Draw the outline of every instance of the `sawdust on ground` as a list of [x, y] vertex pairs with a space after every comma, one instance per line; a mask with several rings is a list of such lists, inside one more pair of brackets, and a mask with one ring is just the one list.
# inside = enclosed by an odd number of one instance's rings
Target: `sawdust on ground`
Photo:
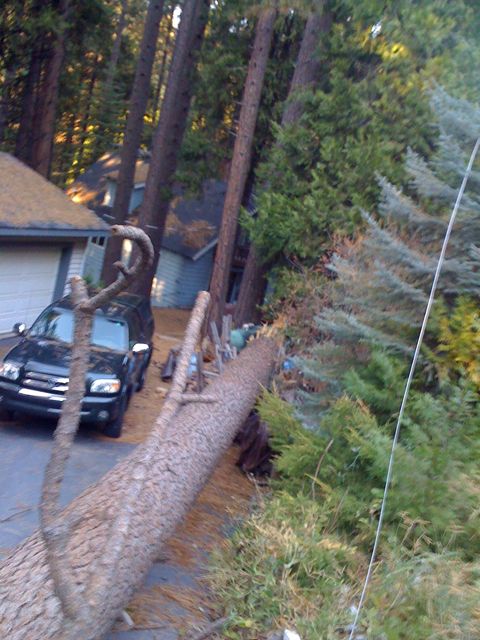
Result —
[[119, 441], [131, 443], [141, 443], [149, 433], [161, 409], [164, 399], [164, 394], [168, 391], [169, 385], [161, 381], [160, 375], [161, 367], [166, 359], [171, 348], [181, 344], [190, 313], [188, 310], [176, 309], [154, 309], [155, 324], [154, 343], [154, 349], [150, 366], [147, 373], [146, 382], [143, 390], [132, 397], [128, 410], [125, 416], [124, 424]]

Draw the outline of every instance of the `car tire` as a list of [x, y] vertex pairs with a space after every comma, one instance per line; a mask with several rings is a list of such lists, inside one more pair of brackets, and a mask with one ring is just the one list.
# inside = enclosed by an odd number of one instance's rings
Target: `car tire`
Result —
[[128, 405], [128, 397], [126, 393], [124, 393], [121, 398], [118, 412], [116, 418], [108, 422], [105, 426], [103, 430], [104, 435], [112, 438], [116, 438], [120, 437], [123, 425], [124, 416]]
[[151, 357], [152, 356], [150, 356], [142, 370], [142, 372], [140, 376], [135, 390], [136, 392], [140, 392], [144, 387], [145, 383], [147, 370], [150, 363]]
[[1, 409], [0, 407], [0, 420], [7, 421], [5, 422], [10, 422], [14, 420], [15, 416], [15, 412], [13, 410], [5, 409]]

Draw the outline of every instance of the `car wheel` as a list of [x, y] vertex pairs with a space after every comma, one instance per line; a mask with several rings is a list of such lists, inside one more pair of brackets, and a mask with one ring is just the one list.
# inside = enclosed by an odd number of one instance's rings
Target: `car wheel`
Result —
[[146, 376], [146, 374], [147, 366], [145, 366], [142, 371], [139, 378], [136, 388], [136, 392], [140, 392], [144, 387]]
[[126, 393], [124, 393], [121, 398], [120, 404], [116, 418], [108, 422], [105, 426], [103, 430], [104, 434], [109, 437], [116, 438], [120, 437], [122, 429], [125, 412], [127, 408], [128, 402], [128, 398]]
[[15, 412], [11, 410], [5, 409], [0, 409], [0, 419], [4, 421], [13, 421], [15, 417]]
[[150, 356], [149, 358], [141, 372], [135, 391], [139, 392], [144, 388], [146, 377], [147, 370], [150, 363]]

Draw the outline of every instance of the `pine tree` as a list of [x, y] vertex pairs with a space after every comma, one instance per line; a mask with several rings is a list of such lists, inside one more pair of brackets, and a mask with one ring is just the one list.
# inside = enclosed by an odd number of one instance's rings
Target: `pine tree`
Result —
[[[321, 1], [309, 15], [307, 19], [299, 52], [289, 90], [288, 96], [282, 113], [281, 127], [288, 127], [294, 125], [300, 118], [303, 112], [303, 106], [306, 92], [318, 82], [321, 72], [321, 64], [317, 49], [321, 40], [330, 30], [332, 21], [332, 15], [330, 11], [324, 9], [325, 2]], [[249, 321], [258, 321], [258, 307], [264, 297], [267, 281], [268, 263], [263, 262], [254, 244], [251, 244], [242, 278], [238, 299], [235, 306], [234, 319], [237, 326]]]
[[277, 12], [273, 7], [261, 10], [256, 30], [256, 35], [243, 95], [242, 105], [223, 211], [218, 243], [210, 287], [212, 299], [209, 318], [219, 326], [223, 315], [230, 269], [233, 256], [238, 217], [243, 197], [252, 155], [253, 139], [256, 124], [264, 78], [269, 55]]
[[[163, 13], [164, 4], [163, 0], [152, 0], [148, 8], [130, 100], [129, 111], [124, 138], [121, 151], [121, 160], [112, 214], [114, 224], [123, 224], [127, 218], [131, 194], [134, 183], [134, 178], [137, 156], [140, 145], [144, 117], [150, 93], [150, 81], [155, 55], [160, 23]], [[102, 274], [102, 280], [108, 284], [117, 278], [117, 272], [113, 264], [120, 259], [121, 249], [121, 241], [112, 237], [107, 244], [104, 259]]]
[[[330, 269], [336, 278], [330, 286], [330, 305], [317, 317], [317, 326], [325, 341], [317, 347], [315, 358], [305, 365], [309, 375], [338, 388], [343, 373], [352, 363], [368, 354], [372, 344], [402, 354], [411, 354], [422, 319], [450, 213], [474, 143], [480, 132], [480, 110], [466, 101], [453, 98], [438, 87], [432, 95], [431, 104], [438, 121], [439, 138], [437, 152], [429, 163], [410, 150], [407, 155], [405, 168], [410, 178], [409, 190], [401, 191], [384, 178], [379, 178], [381, 197], [377, 215], [362, 214], [368, 230], [356, 241], [343, 247], [331, 260]], [[438, 287], [438, 297], [451, 307], [460, 296], [480, 297], [480, 176], [477, 163], [473, 172], [454, 227]], [[431, 333], [427, 338], [423, 355], [424, 362], [429, 362], [429, 349], [435, 349], [435, 336]]]
[[171, 193], [170, 189], [175, 173], [178, 156], [187, 122], [198, 53], [201, 46], [208, 17], [209, 5], [207, 0], [186, 0], [183, 9], [179, 28], [175, 43], [175, 48], [169, 72], [165, 96], [158, 125], [154, 135], [151, 159], [145, 187], [144, 197], [140, 210], [138, 224], [151, 238], [154, 249], [154, 259], [151, 267], [142, 274], [135, 283], [132, 290], [146, 296], [150, 295], [159, 257]]

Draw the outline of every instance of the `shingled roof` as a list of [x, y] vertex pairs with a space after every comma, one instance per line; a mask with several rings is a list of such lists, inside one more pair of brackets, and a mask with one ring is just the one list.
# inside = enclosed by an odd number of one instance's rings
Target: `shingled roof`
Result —
[[[76, 202], [95, 210], [102, 206], [107, 185], [107, 179], [116, 181], [121, 161], [119, 150], [112, 150], [105, 153], [94, 163], [89, 167], [66, 189], [66, 193]], [[145, 157], [139, 158], [136, 162], [134, 184], [145, 182], [148, 171], [149, 162], [148, 155], [144, 153]]]
[[108, 235], [108, 226], [86, 207], [75, 203], [60, 189], [33, 170], [9, 154], [0, 152], [0, 235], [36, 235], [46, 235], [73, 236]]
[[[162, 244], [163, 248], [195, 260], [199, 258], [207, 250], [216, 244], [222, 213], [226, 189], [226, 183], [212, 179], [204, 181], [201, 192], [195, 197], [186, 195], [181, 185], [175, 184], [172, 189], [173, 198], [170, 203]], [[120, 164], [120, 154], [116, 149], [104, 154], [69, 186], [67, 193], [73, 200], [91, 208], [102, 218], [108, 221], [111, 217], [112, 209], [103, 205], [108, 180], [116, 181]], [[135, 182], [137, 186], [145, 182], [149, 165], [148, 153], [137, 159], [135, 174]], [[133, 211], [128, 219], [130, 223], [136, 224], [138, 211]]]

